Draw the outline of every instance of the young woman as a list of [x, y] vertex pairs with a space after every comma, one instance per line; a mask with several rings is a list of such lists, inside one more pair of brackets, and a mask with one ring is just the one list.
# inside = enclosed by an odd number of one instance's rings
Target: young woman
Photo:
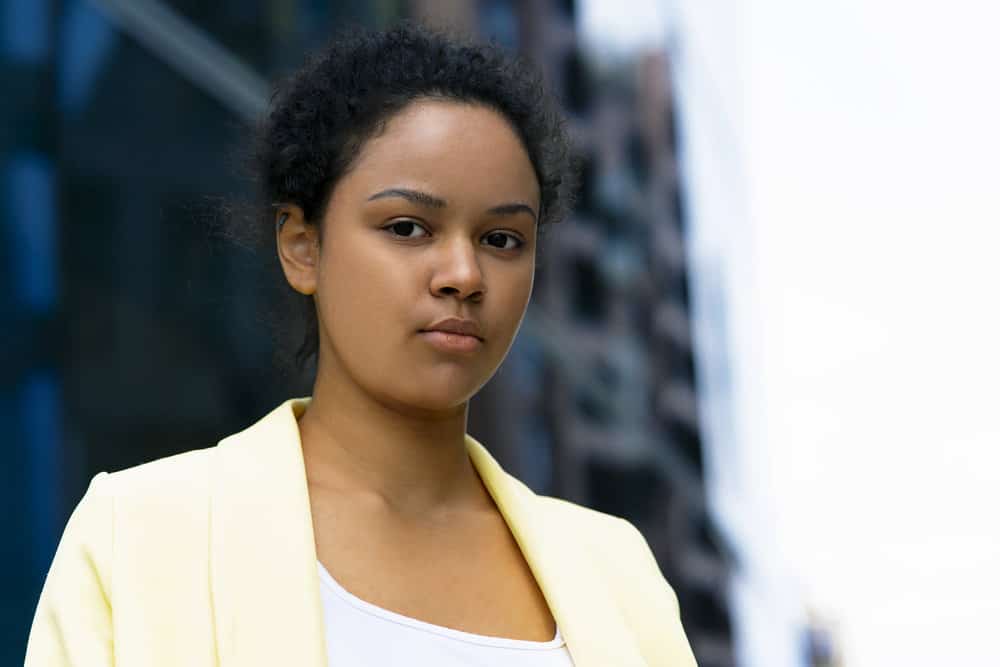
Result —
[[502, 470], [484, 447], [466, 434], [468, 400], [492, 377], [512, 344], [531, 296], [539, 229], [563, 216], [572, 182], [564, 128], [532, 69], [491, 46], [471, 44], [409, 25], [385, 32], [358, 34], [337, 40], [283, 85], [261, 130], [257, 160], [269, 203], [266, 224], [273, 234], [286, 281], [309, 305], [313, 320], [301, 353], [318, 355], [312, 397], [288, 400], [252, 426], [209, 447], [94, 478], [66, 527], [40, 599], [27, 649], [27, 666], [289, 665], [314, 667], [367, 665], [586, 667], [686, 667], [694, 664], [674, 595], [638, 530], [621, 519], [536, 494]]

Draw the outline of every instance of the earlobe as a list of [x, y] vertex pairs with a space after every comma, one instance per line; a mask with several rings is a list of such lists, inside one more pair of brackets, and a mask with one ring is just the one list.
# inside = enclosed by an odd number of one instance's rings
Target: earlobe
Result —
[[314, 225], [307, 222], [300, 207], [294, 205], [280, 206], [276, 213], [275, 231], [278, 255], [287, 281], [292, 288], [305, 295], [310, 295], [316, 292], [317, 273], [319, 254], [318, 231]]

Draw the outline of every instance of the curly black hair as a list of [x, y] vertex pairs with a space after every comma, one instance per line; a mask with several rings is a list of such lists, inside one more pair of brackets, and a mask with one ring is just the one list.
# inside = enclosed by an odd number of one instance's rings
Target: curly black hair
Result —
[[[346, 30], [307, 60], [303, 67], [279, 84], [271, 100], [269, 112], [258, 128], [250, 165], [263, 199], [252, 236], [273, 241], [275, 205], [299, 205], [308, 224], [321, 222], [331, 193], [338, 180], [350, 169], [366, 141], [377, 135], [394, 115], [416, 100], [439, 99], [482, 105], [504, 115], [519, 136], [533, 165], [540, 188], [539, 230], [566, 217], [575, 195], [577, 171], [564, 118], [542, 83], [540, 72], [524, 58], [511, 54], [495, 44], [479, 42], [405, 21], [387, 30]], [[298, 295], [300, 315], [305, 319], [305, 337], [293, 358], [300, 371], [318, 352], [318, 329], [312, 296]]]

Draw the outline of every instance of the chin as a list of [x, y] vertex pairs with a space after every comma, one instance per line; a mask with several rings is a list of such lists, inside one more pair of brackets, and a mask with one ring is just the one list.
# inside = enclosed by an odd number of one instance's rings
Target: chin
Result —
[[415, 409], [428, 412], [449, 412], [461, 407], [469, 401], [485, 383], [485, 380], [471, 383], [466, 379], [460, 380], [453, 377], [444, 379], [427, 379], [423, 381], [418, 381], [408, 386], [404, 396], [399, 396], [399, 401], [410, 406]]

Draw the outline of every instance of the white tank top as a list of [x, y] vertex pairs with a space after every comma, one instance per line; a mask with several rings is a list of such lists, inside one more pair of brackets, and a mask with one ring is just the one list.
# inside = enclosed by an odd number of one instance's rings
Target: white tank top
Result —
[[386, 665], [405, 665], [409, 667], [514, 667], [574, 667], [558, 627], [553, 640], [542, 642], [493, 637], [465, 632], [425, 622], [390, 611], [362, 600], [344, 589], [329, 573], [317, 560], [319, 573], [329, 667], [382, 667]]

